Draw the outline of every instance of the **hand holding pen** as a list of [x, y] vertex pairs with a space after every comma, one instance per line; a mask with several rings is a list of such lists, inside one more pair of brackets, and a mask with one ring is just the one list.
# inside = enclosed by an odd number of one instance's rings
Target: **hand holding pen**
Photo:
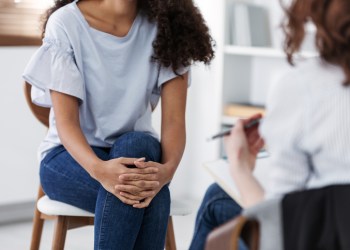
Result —
[[241, 171], [245, 172], [246, 171], [251, 172], [254, 168], [257, 155], [264, 145], [264, 141], [261, 137], [259, 133], [258, 126], [259, 122], [262, 118], [262, 114], [256, 114], [248, 119], [242, 120], [237, 121], [236, 125], [232, 129], [229, 135], [224, 137], [224, 143], [228, 160], [230, 163], [232, 170]]
[[[258, 118], [254, 118], [247, 120], [247, 122], [244, 126], [245, 129], [248, 129], [260, 124], [260, 123], [262, 120], [262, 119], [261, 115], [260, 115], [256, 117]], [[208, 141], [223, 137], [229, 135], [230, 135], [231, 131], [234, 126], [234, 124], [231, 129], [221, 132], [212, 136], [213, 137], [208, 138]]]

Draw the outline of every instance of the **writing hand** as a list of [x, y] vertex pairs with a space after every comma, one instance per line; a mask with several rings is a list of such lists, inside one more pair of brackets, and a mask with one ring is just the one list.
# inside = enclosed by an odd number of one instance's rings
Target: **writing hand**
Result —
[[248, 119], [242, 120], [237, 121], [237, 122], [232, 130], [230, 135], [225, 137], [224, 140], [225, 147], [230, 165], [243, 170], [247, 170], [252, 172], [254, 168], [257, 154], [264, 145], [264, 141], [260, 136], [258, 129], [258, 125], [245, 129], [244, 126], [250, 122], [255, 119], [262, 118], [261, 114], [256, 114]]

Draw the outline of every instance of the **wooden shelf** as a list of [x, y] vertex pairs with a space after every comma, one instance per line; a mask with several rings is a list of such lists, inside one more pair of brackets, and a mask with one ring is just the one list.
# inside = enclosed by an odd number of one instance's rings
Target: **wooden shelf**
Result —
[[[255, 47], [242, 46], [226, 45], [224, 48], [224, 53], [228, 55], [248, 56], [255, 57], [253, 56], [262, 57], [280, 58], [284, 58], [286, 57], [285, 53], [281, 50], [273, 48]], [[299, 57], [305, 58], [309, 58], [316, 57], [318, 53], [314, 52], [302, 52]]]

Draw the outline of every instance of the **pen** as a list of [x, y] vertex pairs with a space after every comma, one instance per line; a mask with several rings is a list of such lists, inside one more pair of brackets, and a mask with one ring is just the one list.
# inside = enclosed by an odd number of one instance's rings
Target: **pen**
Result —
[[[213, 137], [208, 138], [208, 141], [223, 137], [230, 134], [232, 129], [232, 128], [229, 130], [224, 131], [212, 136]], [[260, 123], [262, 119], [263, 118], [258, 118], [260, 119], [255, 119], [248, 123], [243, 127], [246, 129], [248, 129]], [[234, 127], [234, 126], [235, 125], [231, 126]]]

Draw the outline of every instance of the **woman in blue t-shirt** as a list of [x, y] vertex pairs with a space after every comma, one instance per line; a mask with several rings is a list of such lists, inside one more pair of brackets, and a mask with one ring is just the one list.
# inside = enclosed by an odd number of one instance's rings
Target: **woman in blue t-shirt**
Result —
[[[152, 0], [95, 0], [85, 1], [57, 0], [52, 8], [48, 10], [44, 27], [43, 44], [31, 59], [24, 73], [24, 79], [32, 85], [32, 99], [35, 104], [51, 108], [49, 132], [39, 148], [41, 184], [46, 194], [52, 199], [67, 203], [91, 212], [95, 213], [95, 249], [163, 249], [170, 207], [170, 199], [168, 186], [181, 159], [185, 145], [185, 108], [190, 66], [195, 60], [209, 64], [214, 55], [212, 39], [200, 13], [191, 0], [174, 1]], [[151, 125], [151, 114], [161, 96], [162, 104], [162, 120], [161, 143]]]

